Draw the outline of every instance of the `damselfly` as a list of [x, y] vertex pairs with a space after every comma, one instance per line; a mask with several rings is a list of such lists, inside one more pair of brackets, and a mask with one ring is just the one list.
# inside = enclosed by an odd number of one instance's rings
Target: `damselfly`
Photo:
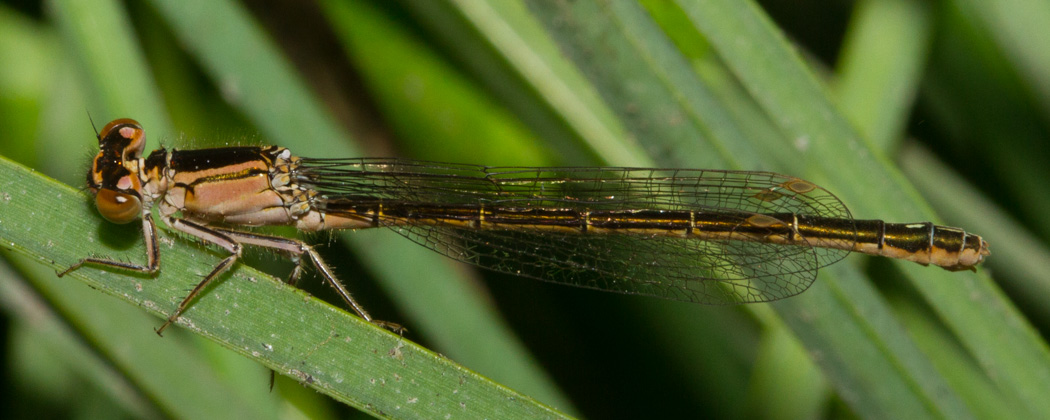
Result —
[[180, 303], [157, 333], [176, 321], [199, 291], [238, 260], [245, 244], [286, 252], [296, 264], [289, 282], [297, 281], [305, 257], [359, 316], [375, 323], [311, 246], [301, 241], [235, 229], [241, 226], [290, 225], [305, 231], [386, 227], [438, 253], [488, 269], [569, 285], [707, 304], [766, 302], [802, 293], [815, 279], [818, 269], [841, 260], [852, 251], [937, 265], [949, 270], [974, 269], [990, 251], [981, 237], [956, 228], [924, 223], [893, 224], [877, 220], [854, 220], [842, 202], [824, 188], [798, 178], [768, 172], [677, 169], [551, 167], [491, 167], [396, 159], [322, 159], [297, 157], [284, 147], [233, 147], [197, 150], [158, 150], [143, 158], [144, 129], [131, 118], [111, 121], [97, 135], [100, 149], [86, 177], [100, 214], [113, 223], [128, 223], [141, 218], [147, 258], [146, 265], [88, 257], [59, 274], [63, 275], [87, 263], [153, 274], [161, 268], [153, 210], [173, 229], [221, 247], [230, 253]]

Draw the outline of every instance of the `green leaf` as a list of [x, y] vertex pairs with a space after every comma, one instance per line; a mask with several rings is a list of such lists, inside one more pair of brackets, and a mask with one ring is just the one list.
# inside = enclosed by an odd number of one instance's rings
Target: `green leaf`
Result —
[[900, 138], [920, 82], [921, 70], [928, 53], [933, 26], [931, 5], [925, 2], [910, 0], [858, 1], [838, 66], [836, 78], [833, 82], [840, 106], [862, 134], [883, 150], [888, 150], [894, 141]]

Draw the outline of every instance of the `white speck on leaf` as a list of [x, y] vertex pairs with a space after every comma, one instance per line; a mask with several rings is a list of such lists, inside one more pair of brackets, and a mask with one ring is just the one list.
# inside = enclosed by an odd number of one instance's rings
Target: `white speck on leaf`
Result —
[[809, 148], [810, 140], [808, 136], [803, 135], [795, 139], [794, 146], [800, 151], [804, 152]]

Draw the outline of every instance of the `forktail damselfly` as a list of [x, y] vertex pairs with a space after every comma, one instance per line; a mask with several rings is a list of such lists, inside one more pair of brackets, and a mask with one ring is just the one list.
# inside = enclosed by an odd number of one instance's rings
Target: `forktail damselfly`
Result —
[[224, 248], [229, 253], [180, 303], [157, 332], [175, 322], [200, 291], [237, 261], [245, 244], [286, 252], [296, 264], [289, 282], [299, 279], [304, 257], [360, 317], [379, 324], [358, 304], [317, 252], [303, 241], [251, 232], [237, 227], [291, 225], [303, 231], [387, 227], [424, 246], [449, 257], [495, 271], [588, 288], [708, 304], [767, 302], [791, 296], [808, 289], [820, 268], [835, 263], [853, 251], [935, 265], [951, 270], [974, 269], [989, 253], [988, 244], [978, 235], [928, 222], [899, 224], [875, 220], [854, 220], [845, 205], [830, 192], [806, 180], [770, 172], [679, 169], [576, 167], [491, 167], [387, 158], [303, 158], [280, 146], [251, 146], [193, 150], [157, 150], [143, 158], [145, 131], [134, 119], [117, 119], [98, 132], [99, 150], [86, 177], [102, 217], [117, 224], [141, 219], [147, 258], [145, 265], [99, 258], [84, 258], [59, 276], [89, 264], [153, 274], [161, 268], [153, 208], [168, 227]]

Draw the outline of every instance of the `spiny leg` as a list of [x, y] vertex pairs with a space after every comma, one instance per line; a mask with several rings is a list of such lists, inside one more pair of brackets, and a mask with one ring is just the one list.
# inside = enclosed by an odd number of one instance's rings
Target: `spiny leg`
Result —
[[150, 212], [143, 212], [142, 217], [142, 224], [143, 236], [146, 248], [147, 262], [145, 266], [127, 262], [93, 257], [85, 258], [62, 271], [57, 273], [57, 277], [62, 277], [67, 274], [80, 268], [85, 265], [98, 265], [143, 273], [151, 275], [155, 274], [159, 270], [160, 264], [160, 260], [159, 249], [157, 245], [157, 235], [156, 226], [151, 216]]
[[176, 321], [189, 305], [192, 300], [213, 280], [232, 266], [241, 255], [242, 245], [229, 236], [215, 229], [184, 220], [171, 217], [165, 217], [166, 224], [179, 231], [217, 245], [227, 250], [231, 253], [217, 265], [213, 269], [208, 275], [204, 277], [179, 304], [175, 312], [170, 315], [165, 323], [155, 331], [158, 335], [162, 335], [163, 330]]
[[284, 251], [289, 253], [296, 265], [288, 281], [292, 286], [296, 283], [301, 273], [301, 258], [305, 256], [343, 300], [364, 320], [388, 329], [396, 333], [402, 333], [406, 330], [398, 324], [374, 319], [352, 296], [350, 292], [335, 276], [331, 269], [323, 260], [315, 249], [301, 241], [282, 237], [264, 235], [229, 229], [215, 228], [215, 230], [221, 232], [240, 243]]

